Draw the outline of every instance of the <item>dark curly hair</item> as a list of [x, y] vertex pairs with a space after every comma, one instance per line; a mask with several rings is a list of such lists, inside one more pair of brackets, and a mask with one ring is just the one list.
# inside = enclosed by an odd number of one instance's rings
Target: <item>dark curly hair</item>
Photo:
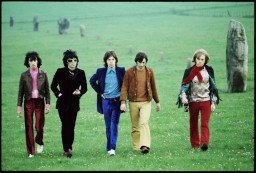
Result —
[[77, 59], [77, 63], [76, 67], [77, 67], [79, 60], [77, 55], [76, 52], [69, 49], [70, 50], [66, 50], [63, 54], [64, 55], [63, 58], [63, 63], [66, 68], [67, 66], [67, 61], [69, 58], [73, 59], [71, 58], [76, 58]]
[[103, 59], [105, 68], [106, 67], [108, 67], [107, 60], [110, 56], [113, 56], [114, 57], [116, 61], [115, 66], [117, 66], [118, 60], [116, 53], [113, 51], [107, 51], [104, 56]]
[[29, 62], [29, 60], [37, 60], [38, 62], [37, 66], [39, 69], [42, 64], [42, 61], [40, 57], [39, 58], [39, 54], [35, 51], [29, 51], [31, 52], [27, 52], [25, 57], [24, 64], [27, 68], [30, 67]]
[[142, 52], [138, 52], [134, 60], [136, 63], [139, 62], [141, 63], [145, 57], [146, 62], [148, 62], [148, 59], [146, 53]]

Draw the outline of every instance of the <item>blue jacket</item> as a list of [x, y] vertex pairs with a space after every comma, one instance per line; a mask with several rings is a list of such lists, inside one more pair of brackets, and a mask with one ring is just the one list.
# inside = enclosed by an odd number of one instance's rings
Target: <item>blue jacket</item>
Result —
[[[102, 114], [103, 114], [102, 102], [102, 98], [101, 96], [104, 92], [105, 85], [105, 81], [107, 69], [107, 67], [103, 67], [105, 68], [98, 68], [95, 74], [94, 73], [90, 79], [90, 83], [93, 89], [96, 91], [97, 95], [97, 111]], [[115, 67], [116, 71], [117, 79], [120, 91], [121, 91], [122, 84], [125, 72], [125, 68], [123, 67]]]

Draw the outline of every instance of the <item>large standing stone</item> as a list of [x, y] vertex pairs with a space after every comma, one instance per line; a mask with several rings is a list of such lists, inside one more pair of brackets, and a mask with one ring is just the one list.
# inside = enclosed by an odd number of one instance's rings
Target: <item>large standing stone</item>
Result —
[[248, 48], [246, 36], [244, 27], [241, 23], [237, 21], [231, 20], [229, 24], [229, 28], [227, 36], [226, 56], [227, 78], [228, 88], [228, 92], [241, 92], [246, 91], [247, 82], [248, 66]]

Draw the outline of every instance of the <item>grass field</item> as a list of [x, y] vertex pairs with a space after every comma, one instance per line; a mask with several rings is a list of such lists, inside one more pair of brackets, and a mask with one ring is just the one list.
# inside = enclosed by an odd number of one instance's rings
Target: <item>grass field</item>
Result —
[[[254, 37], [254, 2], [105, 2], [1, 2], [2, 7], [1, 64], [2, 105], [1, 144], [1, 170], [6, 171], [97, 171], [122, 171], [126, 170], [137, 171], [254, 171], [254, 165]], [[20, 74], [27, 69], [23, 64], [26, 51], [36, 50], [42, 59], [41, 69], [47, 71], [50, 83], [57, 68], [62, 67], [62, 58], [63, 52], [68, 49], [76, 50], [80, 61], [78, 67], [85, 70], [88, 83], [88, 91], [81, 99], [81, 109], [78, 115], [75, 134], [75, 139], [72, 159], [68, 159], [62, 156], [61, 132], [61, 126], [57, 111], [55, 107], [56, 99], [51, 91], [51, 111], [46, 117], [44, 141], [45, 145], [43, 154], [36, 154], [33, 159], [29, 159], [26, 154], [24, 120], [17, 118], [17, 103], [18, 85]], [[96, 94], [89, 84], [89, 79], [96, 69], [103, 66], [102, 61], [105, 50], [116, 50], [119, 61], [118, 65], [123, 66], [127, 69], [134, 65], [134, 57], [138, 51], [143, 50], [148, 54], [149, 60], [147, 66], [154, 68], [161, 106], [160, 112], [155, 112], [155, 103], [153, 103], [150, 123], [152, 142], [150, 154], [133, 153], [131, 141], [131, 126], [129, 112], [122, 115], [120, 122], [116, 156], [110, 158], [105, 151], [105, 128], [103, 116], [96, 112]], [[189, 140], [189, 119], [188, 114], [177, 108], [176, 103], [180, 84], [187, 61], [199, 47], [207, 50], [211, 58], [209, 65], [214, 68], [216, 81], [222, 100], [214, 113], [212, 113], [210, 124], [211, 136], [208, 152], [191, 151]], [[227, 93], [226, 60], [226, 47], [228, 26], [231, 19], [241, 22], [245, 28], [249, 50], [248, 57], [248, 75], [246, 92], [240, 93]], [[59, 17], [67, 17], [70, 21], [69, 33], [65, 35], [58, 35], [57, 21]], [[33, 32], [33, 26], [32, 22], [34, 15], [39, 15], [39, 32]], [[79, 27], [81, 23], [86, 25], [86, 37], [80, 37]], [[9, 16], [14, 16], [14, 26], [9, 28]], [[228, 10], [232, 16], [226, 15]], [[131, 46], [132, 53], [128, 52]], [[163, 59], [160, 58], [163, 53]]]

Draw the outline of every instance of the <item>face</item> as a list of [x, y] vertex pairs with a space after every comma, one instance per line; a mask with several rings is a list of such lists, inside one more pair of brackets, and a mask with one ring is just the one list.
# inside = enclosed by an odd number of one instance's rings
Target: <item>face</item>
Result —
[[31, 69], [36, 69], [37, 67], [38, 62], [37, 59], [35, 59], [33, 60], [29, 58], [29, 62], [28, 62]]
[[116, 61], [114, 57], [112, 56], [110, 56], [107, 60], [107, 64], [109, 68], [114, 68], [116, 64]]
[[145, 57], [142, 61], [142, 62], [137, 61], [136, 64], [136, 66], [138, 70], [144, 70], [144, 69], [146, 65], [146, 60]]
[[197, 67], [201, 67], [204, 66], [205, 62], [205, 55], [201, 55], [200, 57], [195, 59], [196, 61], [196, 65]]
[[67, 59], [67, 64], [69, 69], [72, 70], [72, 71], [76, 69], [77, 63], [77, 59], [75, 58], [71, 58]]

